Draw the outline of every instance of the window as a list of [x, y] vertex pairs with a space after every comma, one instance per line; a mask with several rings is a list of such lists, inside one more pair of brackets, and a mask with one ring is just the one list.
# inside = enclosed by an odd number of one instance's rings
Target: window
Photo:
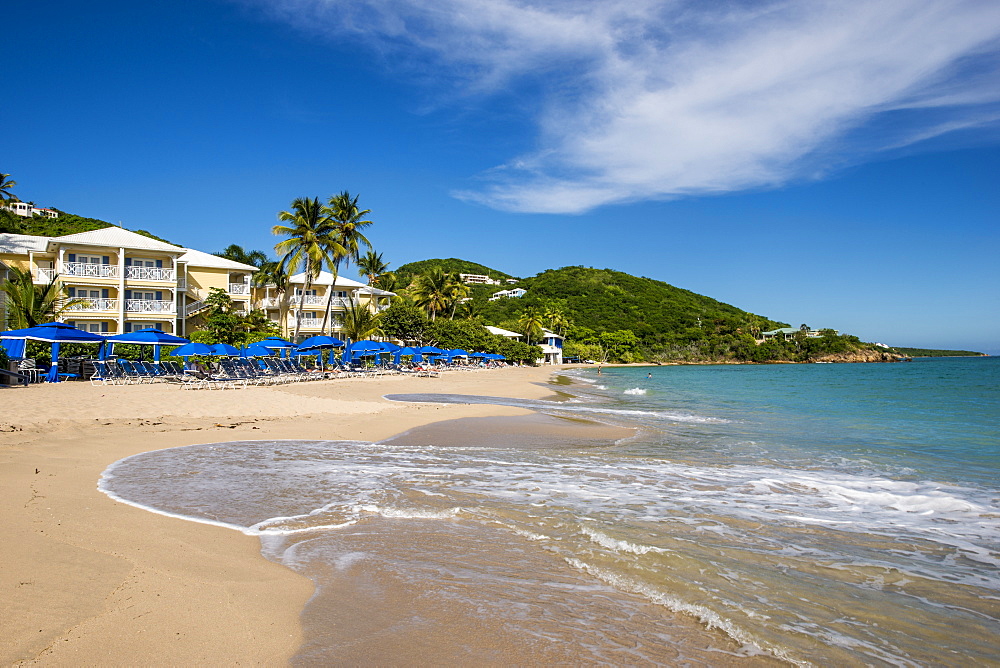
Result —
[[102, 260], [100, 256], [94, 256], [76, 255], [76, 261], [80, 263], [87, 264], [101, 264]]

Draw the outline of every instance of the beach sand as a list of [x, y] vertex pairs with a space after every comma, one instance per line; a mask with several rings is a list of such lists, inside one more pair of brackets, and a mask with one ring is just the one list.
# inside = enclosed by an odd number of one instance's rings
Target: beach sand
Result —
[[96, 489], [101, 472], [113, 462], [140, 452], [192, 444], [234, 440], [285, 439], [336, 439], [381, 440], [419, 426], [446, 419], [531, 414], [524, 409], [484, 405], [427, 405], [388, 402], [381, 395], [392, 393], [435, 392], [538, 398], [553, 394], [545, 382], [554, 370], [550, 367], [449, 373], [435, 379], [393, 376], [377, 379], [348, 379], [223, 391], [186, 391], [168, 384], [96, 387], [80, 382], [0, 389], [0, 505], [7, 535], [0, 545], [0, 663], [154, 665], [177, 664], [284, 664], [302, 645], [300, 614], [313, 592], [311, 581], [261, 556], [259, 539], [226, 529], [170, 518], [113, 501]]

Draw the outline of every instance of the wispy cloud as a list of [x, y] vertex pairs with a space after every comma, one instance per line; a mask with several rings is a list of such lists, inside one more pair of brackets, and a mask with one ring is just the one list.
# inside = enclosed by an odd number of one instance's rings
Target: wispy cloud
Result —
[[1000, 105], [1000, 3], [995, 0], [757, 1], [708, 3], [694, 0], [394, 0], [282, 0], [267, 5], [279, 18], [344, 39], [347, 34], [418, 61], [428, 77], [458, 82], [470, 95], [498, 95], [525, 85], [544, 96], [536, 109], [537, 148], [481, 175], [482, 189], [455, 193], [460, 197], [512, 211], [574, 213], [611, 203], [776, 186], [949, 132], [995, 126]]

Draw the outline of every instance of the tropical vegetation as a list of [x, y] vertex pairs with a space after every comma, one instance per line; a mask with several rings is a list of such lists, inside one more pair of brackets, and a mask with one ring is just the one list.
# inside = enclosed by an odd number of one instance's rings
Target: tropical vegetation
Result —
[[12, 266], [8, 271], [8, 276], [0, 288], [5, 298], [6, 316], [5, 329], [19, 329], [31, 327], [56, 320], [72, 307], [83, 303], [87, 300], [68, 297], [58, 277], [54, 276], [50, 282], [43, 284], [35, 284], [30, 272]]
[[263, 310], [255, 310], [245, 313], [235, 308], [234, 302], [226, 292], [219, 288], [209, 288], [210, 293], [205, 300], [208, 306], [203, 323], [199, 329], [189, 334], [190, 340], [208, 344], [222, 343], [240, 347], [280, 334], [277, 324], [270, 321]]

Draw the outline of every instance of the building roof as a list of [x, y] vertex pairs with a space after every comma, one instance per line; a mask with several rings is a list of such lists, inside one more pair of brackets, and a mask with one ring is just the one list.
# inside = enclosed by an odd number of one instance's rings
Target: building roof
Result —
[[[395, 296], [395, 293], [385, 291], [346, 277], [338, 274], [335, 287], [354, 290], [363, 288], [364, 292], [373, 294], [377, 296]], [[321, 271], [317, 278], [311, 282], [313, 286], [329, 286], [332, 284], [333, 276], [331, 272]], [[289, 282], [293, 284], [305, 284], [305, 273], [303, 272], [294, 275], [289, 278]]]
[[241, 263], [225, 258], [194, 249], [186, 248], [184, 255], [178, 258], [178, 262], [183, 262], [191, 266], [217, 268], [246, 271], [258, 271], [257, 267]]
[[524, 335], [514, 332], [493, 326], [486, 326], [486, 328], [490, 333], [510, 338], [519, 338]]
[[0, 233], [0, 253], [22, 254], [26, 254], [30, 252], [40, 252], [45, 251], [48, 242], [50, 238], [42, 236], [25, 235], [9, 233]]
[[184, 249], [177, 246], [156, 240], [119, 227], [111, 226], [106, 228], [62, 236], [50, 238], [50, 243], [115, 247], [183, 253]]

